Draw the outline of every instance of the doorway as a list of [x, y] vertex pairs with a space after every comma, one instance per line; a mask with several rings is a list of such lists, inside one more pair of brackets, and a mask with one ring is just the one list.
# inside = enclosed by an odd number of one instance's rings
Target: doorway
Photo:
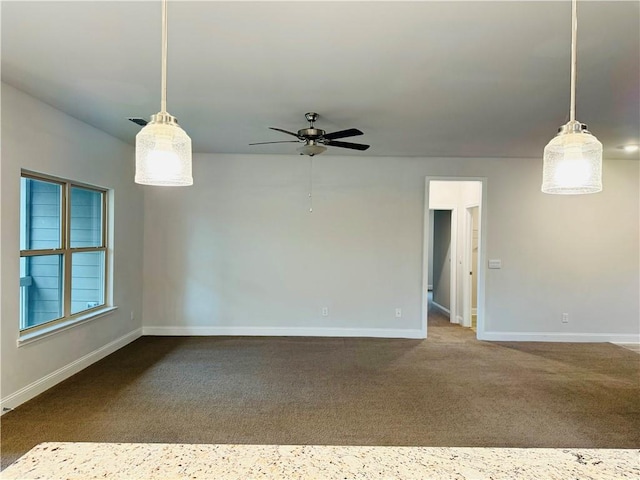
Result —
[[452, 288], [455, 284], [455, 280], [452, 276], [452, 238], [455, 238], [455, 232], [452, 232], [452, 224], [453, 210], [443, 209], [433, 209], [432, 236], [433, 240], [430, 252], [430, 256], [433, 260], [430, 266], [431, 286], [432, 296], [431, 303], [443, 313], [452, 321], [455, 319], [455, 311], [453, 317], [451, 314], [452, 298], [451, 294]]
[[486, 202], [486, 179], [481, 177], [425, 177], [425, 200], [423, 262], [423, 325], [425, 336], [428, 336], [427, 323], [430, 293], [435, 307], [449, 315], [449, 321], [474, 330], [478, 339], [482, 339], [484, 332], [484, 290], [485, 274], [484, 270], [485, 256], [484, 247], [486, 243], [482, 227], [487, 211], [482, 207]]

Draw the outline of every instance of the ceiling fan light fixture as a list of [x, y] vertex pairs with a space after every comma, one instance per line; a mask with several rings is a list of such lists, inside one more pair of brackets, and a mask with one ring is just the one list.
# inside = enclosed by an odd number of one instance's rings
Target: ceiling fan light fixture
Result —
[[597, 193], [602, 191], [602, 144], [587, 130], [587, 126], [575, 120], [576, 61], [577, 27], [577, 0], [572, 0], [572, 32], [571, 55], [571, 86], [570, 121], [559, 129], [559, 133], [547, 145], [544, 150], [543, 161], [543, 181], [541, 189], [543, 193], [568, 195]]
[[320, 154], [327, 150], [327, 147], [315, 143], [313, 144], [307, 144], [296, 149], [301, 155], [305, 155], [312, 156]]
[[316, 112], [305, 113], [305, 117], [309, 123], [309, 127], [301, 129], [296, 132], [274, 127], [268, 128], [294, 137], [298, 140], [280, 141], [274, 141], [251, 143], [248, 145], [259, 145], [281, 143], [294, 143], [303, 142], [304, 146], [298, 148], [297, 151], [302, 155], [314, 156], [325, 152], [327, 146], [362, 151], [366, 150], [371, 146], [363, 144], [342, 141], [338, 141], [338, 139], [363, 135], [363, 132], [355, 128], [351, 128], [347, 129], [328, 133], [321, 129], [315, 128], [314, 123], [319, 116]]
[[162, 55], [161, 78], [161, 112], [151, 116], [150, 122], [136, 135], [136, 146], [135, 151], [136, 163], [135, 182], [140, 184], [162, 186], [188, 186], [193, 184], [192, 171], [192, 152], [191, 139], [179, 125], [176, 118], [169, 114], [166, 110], [166, 90], [168, 38], [167, 29], [167, 0], [162, 0]]

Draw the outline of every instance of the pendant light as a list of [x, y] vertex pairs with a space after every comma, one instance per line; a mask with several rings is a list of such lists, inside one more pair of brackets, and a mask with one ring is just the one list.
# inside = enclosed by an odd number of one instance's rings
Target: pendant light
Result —
[[150, 121], [136, 136], [136, 165], [135, 182], [140, 184], [164, 186], [187, 186], [193, 184], [192, 171], [192, 156], [191, 139], [179, 125], [176, 118], [169, 114], [166, 109], [167, 46], [168, 48], [167, 21], [167, 0], [162, 0], [162, 58], [161, 91], [161, 112], [151, 116]]
[[587, 130], [587, 126], [575, 120], [576, 59], [577, 19], [577, 0], [572, 0], [572, 36], [571, 59], [571, 92], [570, 119], [568, 123], [560, 127], [558, 134], [547, 145], [544, 150], [542, 192], [552, 194], [583, 194], [596, 193], [602, 191], [602, 144]]

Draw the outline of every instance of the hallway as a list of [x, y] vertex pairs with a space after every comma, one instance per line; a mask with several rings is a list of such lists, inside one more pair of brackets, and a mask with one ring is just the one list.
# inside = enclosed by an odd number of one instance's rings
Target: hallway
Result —
[[476, 340], [476, 332], [469, 328], [463, 327], [458, 324], [451, 323], [448, 316], [432, 304], [432, 292], [429, 292], [428, 299], [429, 300], [428, 309], [427, 342], [431, 341], [441, 343], [453, 342], [457, 343], [464, 342], [471, 342]]

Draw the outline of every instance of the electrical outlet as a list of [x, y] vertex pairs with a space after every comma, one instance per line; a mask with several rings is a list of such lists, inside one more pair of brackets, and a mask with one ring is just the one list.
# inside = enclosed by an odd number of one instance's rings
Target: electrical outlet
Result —
[[562, 316], [562, 323], [568, 323], [569, 321], [569, 314], [567, 313], [563, 313]]
[[402, 317], [402, 309], [400, 308], [396, 308], [395, 311], [395, 317], [399, 318]]
[[323, 307], [322, 310], [322, 316], [325, 317], [329, 316], [329, 311], [328, 307]]

